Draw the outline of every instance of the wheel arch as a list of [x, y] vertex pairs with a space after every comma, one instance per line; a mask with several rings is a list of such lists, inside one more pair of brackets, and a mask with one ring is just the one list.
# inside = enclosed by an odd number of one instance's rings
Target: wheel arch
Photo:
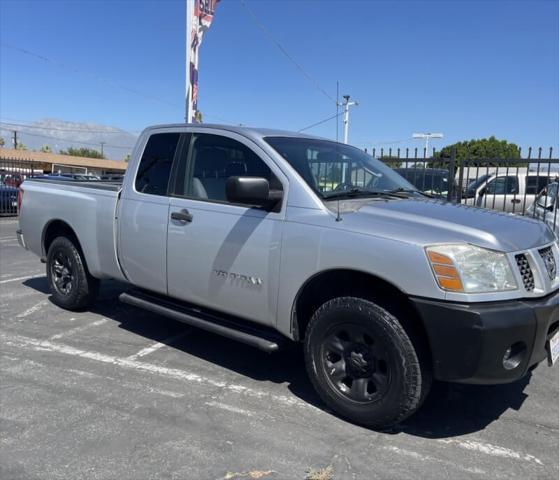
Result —
[[65, 221], [60, 219], [52, 219], [44, 226], [41, 237], [42, 259], [46, 259], [50, 245], [51, 245], [55, 238], [60, 236], [64, 236], [71, 240], [79, 251], [86, 268], [88, 272], [87, 262], [79, 239], [73, 228]]
[[329, 269], [317, 273], [312, 276], [301, 286], [292, 305], [291, 318], [291, 327], [294, 340], [299, 341], [304, 339], [306, 328], [314, 312], [327, 301], [340, 296], [350, 296], [372, 301], [396, 316], [422, 356], [428, 356], [427, 362], [431, 363], [431, 359], [428, 336], [421, 318], [407, 295], [390, 281], [373, 274], [355, 269]]

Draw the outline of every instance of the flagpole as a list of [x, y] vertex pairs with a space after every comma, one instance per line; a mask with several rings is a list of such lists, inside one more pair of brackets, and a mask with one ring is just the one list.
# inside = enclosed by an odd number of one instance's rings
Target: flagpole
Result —
[[194, 10], [194, 0], [186, 0], [186, 56], [185, 61], [186, 65], [185, 78], [185, 123], [190, 123], [192, 120], [192, 98], [190, 86], [190, 61], [192, 34], [192, 22]]

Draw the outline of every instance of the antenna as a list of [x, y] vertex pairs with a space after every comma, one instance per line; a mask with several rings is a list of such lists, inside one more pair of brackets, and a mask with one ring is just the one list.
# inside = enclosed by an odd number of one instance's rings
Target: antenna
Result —
[[340, 141], [339, 140], [339, 109], [340, 105], [339, 98], [339, 81], [337, 81], [336, 84], [336, 142]]

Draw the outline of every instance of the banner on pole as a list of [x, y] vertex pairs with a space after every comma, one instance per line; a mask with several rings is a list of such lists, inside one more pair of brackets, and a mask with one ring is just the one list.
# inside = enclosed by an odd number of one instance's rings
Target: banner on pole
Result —
[[211, 25], [217, 4], [221, 0], [194, 0], [191, 12], [188, 19], [190, 27], [190, 36], [188, 48], [188, 53], [189, 65], [187, 74], [189, 78], [187, 97], [187, 122], [201, 122], [201, 115], [198, 109], [198, 74], [199, 48], [202, 42], [204, 33], [208, 30]]

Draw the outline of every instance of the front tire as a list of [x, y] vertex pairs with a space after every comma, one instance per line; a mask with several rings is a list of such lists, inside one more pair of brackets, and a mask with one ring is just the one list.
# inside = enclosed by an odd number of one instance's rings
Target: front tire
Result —
[[353, 297], [340, 297], [328, 301], [315, 312], [307, 328], [305, 339], [305, 359], [308, 374], [315, 389], [326, 405], [339, 415], [359, 424], [374, 428], [385, 428], [397, 424], [415, 412], [426, 396], [430, 385], [429, 376], [423, 374], [418, 356], [408, 335], [396, 317], [373, 302]]
[[71, 240], [66, 237], [58, 237], [53, 240], [48, 250], [46, 266], [48, 286], [51, 293], [53, 303], [65, 309], [74, 311], [82, 310], [90, 304], [97, 296], [99, 287], [99, 280], [91, 276], [87, 270], [86, 265], [81, 253]]

